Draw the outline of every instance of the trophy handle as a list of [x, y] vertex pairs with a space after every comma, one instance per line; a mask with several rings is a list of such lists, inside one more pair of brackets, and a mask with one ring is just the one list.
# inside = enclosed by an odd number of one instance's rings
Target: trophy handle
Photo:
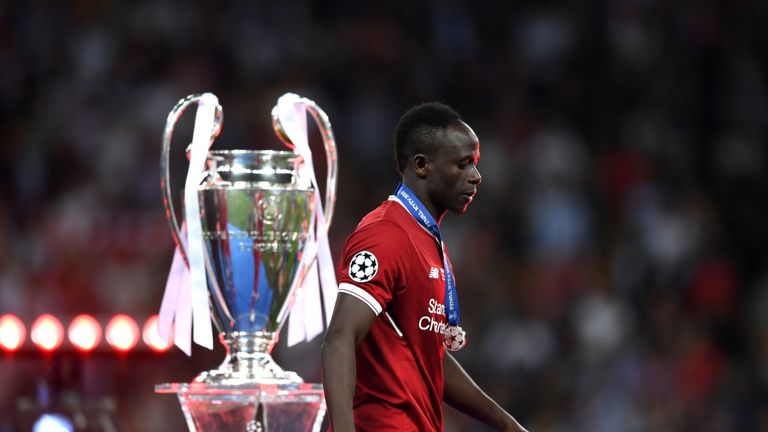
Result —
[[[169, 155], [172, 135], [176, 124], [183, 113], [191, 104], [200, 102], [204, 94], [192, 94], [180, 100], [172, 109], [168, 115], [163, 135], [163, 146], [160, 163], [161, 187], [166, 218], [170, 226], [172, 236], [181, 253], [187, 267], [189, 267], [188, 253], [186, 245], [182, 239], [183, 235], [180, 228], [174, 209], [170, 185], [170, 177], [169, 172], [170, 168]], [[217, 104], [215, 111], [214, 128], [212, 132], [211, 139], [217, 138], [221, 130], [223, 119], [223, 111], [221, 105]]]
[[[337, 159], [336, 144], [332, 128], [327, 115], [315, 102], [301, 96], [300, 101], [307, 109], [315, 121], [321, 134], [324, 145], [326, 155], [327, 165], [326, 190], [324, 208], [324, 214], [326, 222], [325, 232], [330, 227], [335, 207], [338, 163]], [[272, 116], [273, 128], [280, 139], [288, 146], [293, 149], [295, 147], [287, 135], [281, 123], [278, 115], [277, 106], [272, 109]]]
[[[336, 197], [337, 171], [338, 165], [335, 139], [331, 125], [327, 115], [314, 101], [301, 96], [300, 101], [307, 109], [315, 121], [321, 134], [325, 149], [327, 165], [326, 190], [324, 208], [324, 213], [326, 224], [322, 231], [318, 231], [315, 238], [326, 234], [331, 224], [335, 206]], [[296, 286], [301, 286], [311, 267], [317, 258], [319, 250], [316, 248], [308, 253], [298, 271], [295, 282]], [[294, 150], [295, 146], [290, 140], [280, 121], [277, 106], [271, 111], [273, 127], [278, 137], [289, 147]], [[277, 319], [279, 324], [276, 332], [278, 335], [292, 306], [293, 300], [289, 300], [283, 304]]]

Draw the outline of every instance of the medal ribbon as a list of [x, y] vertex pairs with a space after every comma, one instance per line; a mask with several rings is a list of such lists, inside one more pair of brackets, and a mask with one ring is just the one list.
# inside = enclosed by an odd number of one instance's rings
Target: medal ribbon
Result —
[[437, 222], [435, 220], [424, 205], [408, 187], [400, 183], [395, 192], [395, 198], [400, 201], [419, 224], [432, 234], [437, 242], [440, 253], [443, 263], [445, 278], [445, 300], [446, 312], [449, 325], [454, 326], [458, 325], [460, 316], [455, 280], [446, 254]]

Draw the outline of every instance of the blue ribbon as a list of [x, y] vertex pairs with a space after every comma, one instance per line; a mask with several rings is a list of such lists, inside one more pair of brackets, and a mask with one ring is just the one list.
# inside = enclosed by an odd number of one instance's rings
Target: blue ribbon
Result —
[[401, 183], [399, 183], [394, 195], [397, 200], [401, 202], [418, 223], [431, 233], [437, 242], [440, 253], [443, 263], [445, 278], [445, 297], [444, 301], [449, 325], [454, 326], [458, 325], [460, 316], [455, 281], [446, 255], [444, 251], [444, 247], [438, 225], [427, 209], [412, 191], [406, 186]]

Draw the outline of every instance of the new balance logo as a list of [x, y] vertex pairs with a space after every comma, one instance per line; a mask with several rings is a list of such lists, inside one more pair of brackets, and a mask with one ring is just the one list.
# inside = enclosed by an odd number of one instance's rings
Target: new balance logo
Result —
[[434, 267], [431, 267], [428, 277], [434, 279], [438, 279], [439, 277], [439, 269]]

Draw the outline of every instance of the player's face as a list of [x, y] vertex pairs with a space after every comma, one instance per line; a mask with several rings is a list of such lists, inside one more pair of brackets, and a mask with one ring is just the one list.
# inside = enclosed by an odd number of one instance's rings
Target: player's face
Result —
[[481, 181], [481, 176], [477, 168], [479, 157], [479, 142], [477, 137], [470, 127], [464, 123], [450, 126], [442, 134], [440, 147], [430, 159], [431, 168], [427, 177], [428, 191], [430, 199], [436, 212], [436, 217], [440, 217], [446, 211], [451, 211], [457, 214], [463, 214], [476, 193], [478, 185]]

